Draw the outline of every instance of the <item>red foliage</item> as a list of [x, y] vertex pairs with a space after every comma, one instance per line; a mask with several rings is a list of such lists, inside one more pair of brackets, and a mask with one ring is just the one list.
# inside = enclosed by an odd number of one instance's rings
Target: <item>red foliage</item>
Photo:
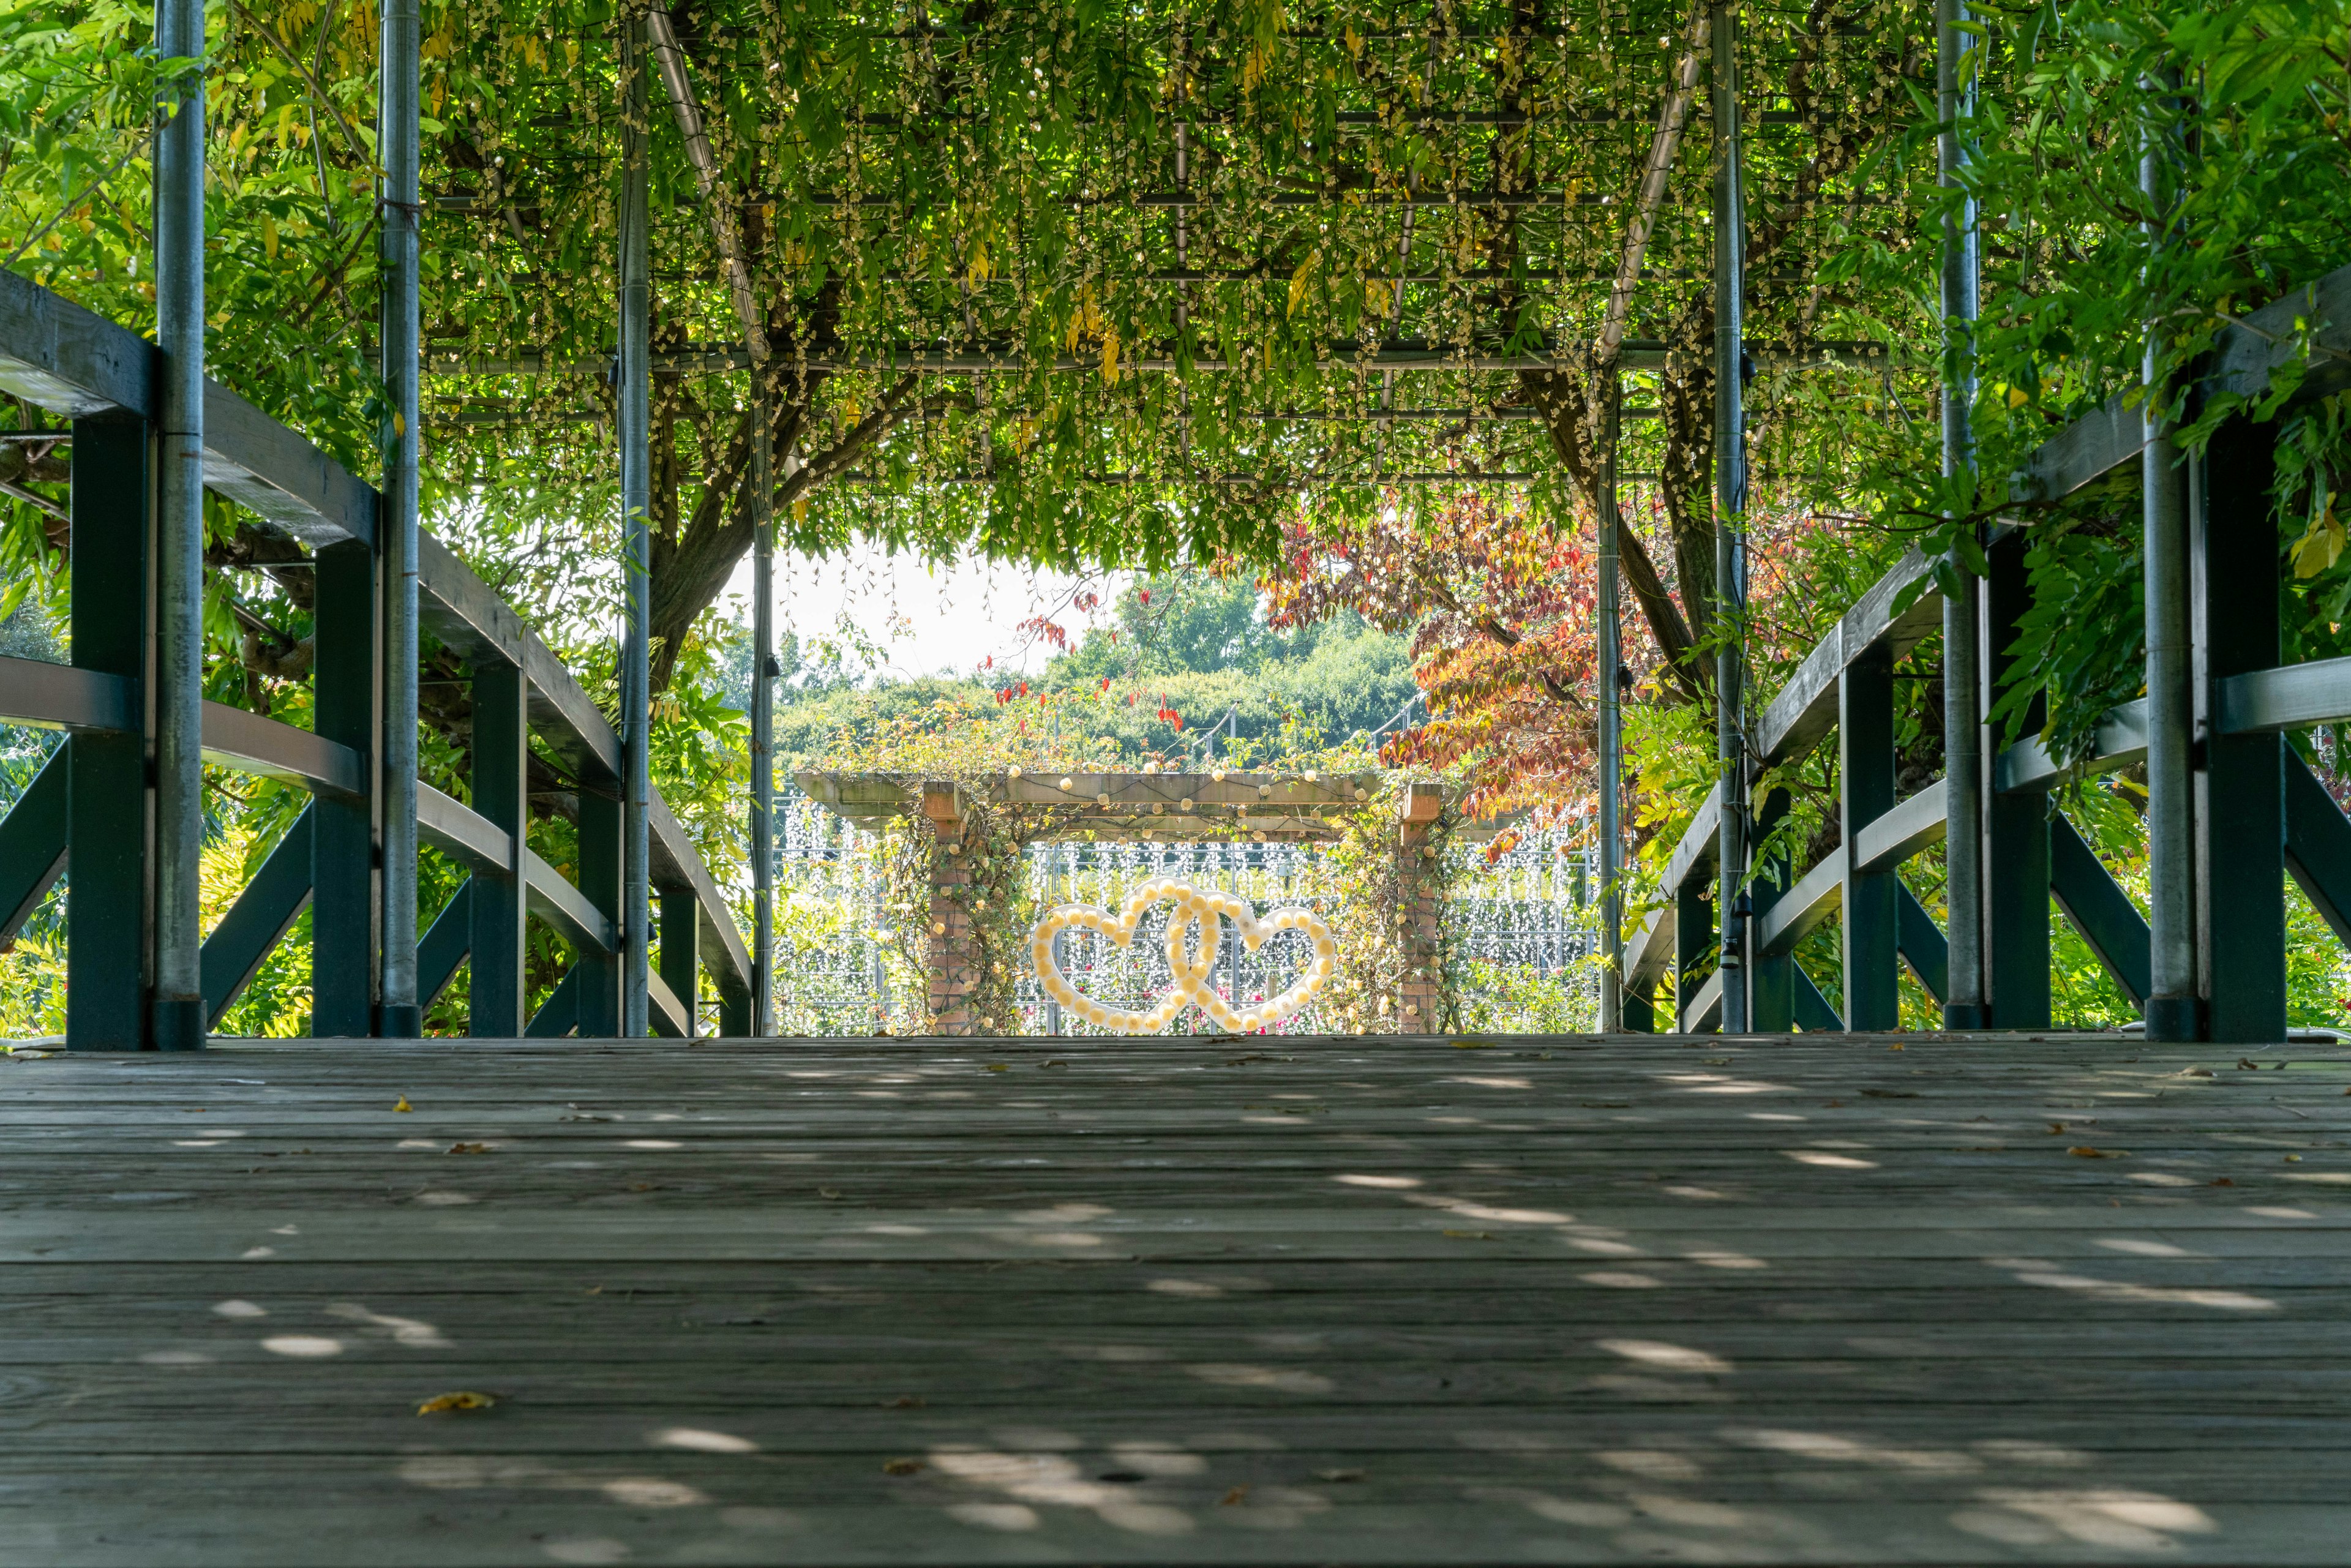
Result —
[[1472, 495], [1458, 499], [1425, 528], [1391, 509], [1364, 522], [1326, 517], [1292, 525], [1282, 566], [1264, 582], [1276, 626], [1300, 625], [1351, 609], [1388, 632], [1415, 631], [1413, 652], [1431, 717], [1387, 742], [1382, 757], [1391, 766], [1461, 771], [1469, 784], [1464, 804], [1476, 815], [1495, 814], [1530, 805], [1563, 806], [1589, 791], [1594, 741], [1594, 567], [1587, 533], [1559, 533], [1530, 519], [1519, 507]]

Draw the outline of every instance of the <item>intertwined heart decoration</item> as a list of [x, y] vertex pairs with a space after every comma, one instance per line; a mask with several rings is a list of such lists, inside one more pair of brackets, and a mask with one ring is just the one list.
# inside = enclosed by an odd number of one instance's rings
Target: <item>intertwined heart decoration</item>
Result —
[[[1197, 1005], [1217, 1027], [1235, 1032], [1255, 1031], [1297, 1014], [1330, 981], [1335, 968], [1335, 945], [1327, 925], [1309, 908], [1284, 905], [1259, 920], [1248, 899], [1162, 877], [1136, 886], [1117, 917], [1097, 904], [1062, 904], [1050, 909], [1030, 933], [1034, 968], [1048, 997], [1089, 1023], [1130, 1034], [1163, 1030], [1188, 1005]], [[1145, 911], [1165, 899], [1176, 904], [1165, 929], [1165, 953], [1176, 988], [1148, 1010], [1113, 1008], [1081, 994], [1061, 973], [1052, 951], [1054, 936], [1068, 929], [1092, 930], [1122, 948], [1129, 946]], [[1225, 919], [1232, 920], [1246, 948], [1253, 953], [1270, 937], [1286, 929], [1305, 932], [1312, 942], [1313, 958], [1299, 979], [1276, 998], [1238, 1009], [1209, 985]], [[1186, 932], [1194, 934], [1193, 956], [1186, 956]]]

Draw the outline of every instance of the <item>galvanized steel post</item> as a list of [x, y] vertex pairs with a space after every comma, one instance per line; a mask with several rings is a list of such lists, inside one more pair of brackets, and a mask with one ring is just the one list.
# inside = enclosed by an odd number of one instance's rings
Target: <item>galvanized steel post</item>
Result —
[[621, 693], [623, 787], [621, 1033], [629, 1039], [644, 1037], [648, 1028], [650, 738], [649, 624], [650, 554], [649, 343], [649, 132], [645, 81], [647, 18], [642, 14], [623, 26], [621, 61], [624, 88], [622, 186], [619, 218], [620, 273], [617, 434], [622, 511], [625, 621], [622, 641]]
[[203, 0], [162, 0], [157, 8], [157, 54], [162, 62], [187, 66], [159, 95], [155, 160], [157, 342], [161, 350], [159, 492], [156, 530], [155, 766], [156, 769], [153, 984], [149, 1043], [162, 1049], [201, 1049], [204, 1043], [199, 882], [202, 831], [203, 479], [204, 322], [204, 91], [205, 15]]
[[411, 1039], [421, 1033], [416, 961], [417, 928], [418, 482], [420, 404], [419, 199], [420, 27], [418, 0], [384, 0], [381, 9], [379, 145], [384, 167], [381, 183], [381, 361], [391, 414], [386, 423], [381, 526], [386, 610], [381, 775], [383, 802], [379, 1034]]
[[[1983, 752], [1980, 641], [1980, 593], [1976, 575], [1962, 570], [1959, 591], [1945, 599], [1943, 671], [1946, 764], [1949, 993], [1944, 1011], [1947, 1029], [1979, 1030], [1989, 1026], [1983, 955]], [[1976, 393], [1973, 334], [1979, 302], [1979, 234], [1977, 207], [1971, 198], [1961, 197], [1944, 225], [1940, 282], [1946, 358], [1942, 400], [1942, 472], [1947, 478], [1964, 476], [1972, 498], [1975, 461], [1970, 419]], [[1959, 187], [1970, 149], [1968, 135], [1975, 101], [1974, 72], [1960, 26], [1969, 19], [1965, 0], [1938, 0], [1938, 175], [1946, 189]]]
[[[2148, 1039], [2188, 1041], [2199, 1037], [2195, 892], [2192, 655], [2189, 639], [2188, 521], [2184, 466], [2168, 427], [2158, 333], [2150, 322], [2144, 354], [2143, 540], [2147, 730], [2150, 991], [2144, 1011]], [[2164, 128], [2150, 124], [2144, 135], [2139, 183], [2150, 213], [2168, 214], [2173, 184]], [[2160, 217], [2146, 225], [2148, 275], [2153, 277], [2168, 220]], [[2147, 108], [2159, 114], [2160, 99]]]
[[1745, 893], [1747, 793], [1743, 721], [1744, 510], [1747, 492], [1743, 415], [1743, 213], [1739, 130], [1738, 10], [1736, 4], [1717, 0], [1711, 24], [1714, 165], [1713, 195], [1715, 339], [1714, 349], [1715, 635], [1722, 641], [1717, 653], [1718, 758], [1723, 794], [1718, 841], [1722, 1032], [1741, 1033], [1750, 1026], [1745, 971], [1748, 899]]
[[1621, 380], [1612, 368], [1603, 396], [1601, 460], [1597, 497], [1598, 685], [1598, 821], [1601, 925], [1608, 960], [1601, 970], [1598, 1029], [1605, 1034], [1623, 1030], [1623, 934], [1619, 859], [1621, 848], [1621, 695], [1622, 639], [1620, 618], [1618, 471]]
[[759, 1038], [772, 1033], [773, 873], [773, 712], [777, 665], [774, 658], [771, 442], [766, 366], [757, 365], [751, 372], [754, 433], [751, 486], [754, 500], [753, 672], [751, 685], [750, 747], [752, 772], [749, 832], [754, 905], [752, 1034]]

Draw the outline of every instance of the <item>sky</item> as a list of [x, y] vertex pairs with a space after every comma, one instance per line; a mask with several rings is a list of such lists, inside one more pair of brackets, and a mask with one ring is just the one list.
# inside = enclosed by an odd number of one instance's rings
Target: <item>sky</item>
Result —
[[[875, 672], [902, 677], [948, 672], [966, 675], [992, 655], [991, 673], [1036, 674], [1057, 650], [1019, 626], [1037, 614], [1052, 614], [1076, 639], [1089, 621], [1067, 608], [1071, 594], [1082, 584], [1078, 578], [1028, 568], [959, 560], [935, 571], [919, 559], [861, 542], [845, 554], [820, 560], [780, 553], [776, 563], [778, 633], [795, 632], [803, 644], [833, 632], [845, 614], [873, 643], [884, 645], [888, 662]], [[753, 570], [747, 554], [728, 586], [747, 621]], [[1104, 581], [1091, 578], [1081, 585], [1102, 591]], [[1123, 587], [1123, 576], [1109, 580], [1109, 589]]]

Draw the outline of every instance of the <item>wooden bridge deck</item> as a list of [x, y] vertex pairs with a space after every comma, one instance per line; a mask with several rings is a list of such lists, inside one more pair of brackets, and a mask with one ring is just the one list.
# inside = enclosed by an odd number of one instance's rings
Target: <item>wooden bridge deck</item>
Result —
[[[293, 1043], [162, 1057], [0, 1061], [0, 1354], [6, 1357], [0, 1563], [36, 1565], [702, 1563], [2307, 1563], [2351, 1562], [2351, 1051], [2153, 1047], [2110, 1040], [1807, 1039], [1772, 1040], [1111, 1042]], [[462, 1390], [495, 1396], [491, 1408], [420, 1416], [419, 1403]]]

